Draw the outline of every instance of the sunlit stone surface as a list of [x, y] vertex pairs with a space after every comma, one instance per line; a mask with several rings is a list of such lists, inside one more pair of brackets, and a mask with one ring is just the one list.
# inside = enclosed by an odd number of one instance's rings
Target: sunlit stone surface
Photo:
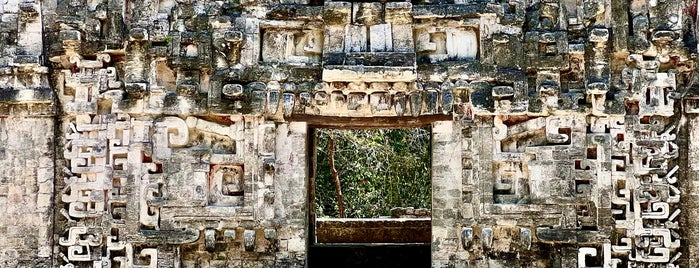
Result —
[[699, 92], [693, 71], [697, 53], [697, 1], [670, 0], [481, 0], [438, 0], [345, 2], [324, 0], [127, 1], [121, 0], [0, 0], [0, 235], [0, 267], [305, 267], [310, 245], [315, 244], [312, 193], [312, 156], [307, 149], [313, 128], [432, 126], [431, 262], [433, 267], [695, 267], [699, 266]]

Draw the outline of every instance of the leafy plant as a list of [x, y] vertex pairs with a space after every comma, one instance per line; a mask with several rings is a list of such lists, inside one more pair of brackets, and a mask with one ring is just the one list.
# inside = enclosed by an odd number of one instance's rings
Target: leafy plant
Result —
[[331, 137], [334, 141], [334, 164], [341, 186], [345, 216], [351, 218], [375, 218], [389, 215], [391, 208], [400, 207], [431, 208], [430, 153], [430, 131], [426, 128], [406, 129], [348, 130], [328, 129], [317, 129], [318, 142], [316, 147], [317, 157], [315, 196], [316, 217], [339, 217], [339, 206], [337, 202], [336, 187], [330, 168], [329, 155], [330, 150], [329, 141]]

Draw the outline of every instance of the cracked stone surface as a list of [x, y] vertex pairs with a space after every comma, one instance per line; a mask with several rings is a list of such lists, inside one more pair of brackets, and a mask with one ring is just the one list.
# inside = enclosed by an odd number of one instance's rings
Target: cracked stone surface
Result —
[[309, 168], [314, 156], [306, 148], [314, 127], [381, 127], [432, 126], [431, 266], [435, 267], [697, 267], [699, 262], [699, 86], [693, 70], [697, 59], [697, 2], [688, 0], [420, 0], [408, 1], [250, 0], [197, 1], [181, 0], [5, 0], [0, 2], [0, 213], [0, 267], [304, 267], [313, 238], [312, 177]]

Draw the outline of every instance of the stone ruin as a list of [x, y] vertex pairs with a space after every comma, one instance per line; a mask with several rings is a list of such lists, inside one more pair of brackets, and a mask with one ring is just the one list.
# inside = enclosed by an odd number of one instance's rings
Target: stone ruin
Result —
[[185, 0], [1, 0], [0, 5], [0, 228], [0, 267], [305, 267], [309, 249], [315, 242], [312, 203], [313, 151], [308, 149], [314, 127], [432, 127], [431, 266], [437, 267], [697, 267], [699, 260], [699, 85], [692, 71], [697, 60], [697, 2], [692, 0], [437, 0], [392, 1], [248, 0], [197, 1]]

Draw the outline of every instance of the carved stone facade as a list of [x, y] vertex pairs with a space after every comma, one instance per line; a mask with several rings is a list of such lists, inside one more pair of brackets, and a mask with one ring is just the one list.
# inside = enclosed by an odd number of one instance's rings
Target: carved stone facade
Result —
[[697, 53], [697, 2], [680, 0], [420, 0], [412, 1], [231, 0], [217, 1], [159, 0], [135, 1], [107, 0], [0, 0], [0, 208], [4, 219], [0, 221], [0, 267], [304, 267], [313, 238], [311, 156], [307, 146], [313, 127], [379, 127], [432, 126], [432, 156], [431, 261], [433, 267], [694, 267], [699, 265], [699, 88], [693, 72]]

